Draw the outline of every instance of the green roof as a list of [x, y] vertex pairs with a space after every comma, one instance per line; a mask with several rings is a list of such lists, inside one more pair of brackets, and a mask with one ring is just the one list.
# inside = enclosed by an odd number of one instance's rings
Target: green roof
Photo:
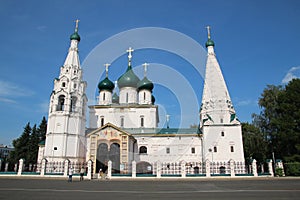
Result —
[[70, 36], [70, 40], [77, 40], [79, 42], [80, 41], [80, 37], [78, 33], [79, 32], [75, 32]]
[[125, 73], [120, 77], [119, 76], [118, 82], [118, 86], [119, 88], [126, 87], [137, 87], [138, 82], [141, 80], [136, 76], [131, 67], [131, 65], [129, 65]]
[[114, 88], [115, 87], [113, 82], [108, 79], [108, 77], [105, 78], [105, 79], [101, 81], [98, 85], [98, 89], [101, 91], [103, 90], [107, 90], [112, 91]]
[[213, 41], [210, 39], [208, 39], [205, 45], [206, 45], [206, 47], [210, 46], [214, 46], [215, 45]]
[[145, 89], [151, 91], [152, 91], [152, 90], [154, 87], [153, 83], [148, 79], [146, 78], [148, 77], [144, 77], [141, 81], [139, 81], [137, 85], [139, 91], [140, 90]]

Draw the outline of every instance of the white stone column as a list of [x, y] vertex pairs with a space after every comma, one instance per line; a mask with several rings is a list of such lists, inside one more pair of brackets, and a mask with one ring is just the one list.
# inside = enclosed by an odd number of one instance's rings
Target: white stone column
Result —
[[92, 160], [89, 160], [87, 164], [88, 165], [87, 178], [87, 179], [91, 180], [92, 178], [92, 168], [93, 164]]
[[231, 158], [230, 163], [230, 171], [231, 177], [234, 177], [235, 175], [235, 163]]
[[5, 164], [5, 172], [9, 171], [8, 170], [9, 164], [7, 161]]
[[156, 171], [157, 169], [156, 175], [157, 173], [157, 178], [160, 178], [161, 176], [161, 164], [158, 160], [157, 164], [157, 168]]
[[108, 169], [107, 178], [110, 179], [112, 175], [112, 162], [110, 159], [108, 162]]
[[186, 170], [185, 165], [186, 165], [185, 161], [182, 161], [181, 164], [181, 177], [184, 177], [182, 178], [186, 177]]
[[282, 176], [285, 176], [283, 163], [282, 160], [278, 159], [276, 161], [275, 167], [276, 165], [276, 168], [278, 168], [282, 170]]
[[16, 174], [19, 176], [21, 176], [22, 173], [24, 160], [21, 158], [19, 161], [18, 173]]
[[41, 170], [40, 175], [43, 176], [45, 175], [46, 168], [46, 164], [47, 160], [44, 158], [41, 163]]
[[132, 161], [132, 178], [136, 178], [136, 161]]
[[254, 159], [253, 158], [252, 165], [252, 172], [255, 177], [259, 176], [258, 175], [257, 170], [257, 161]]
[[271, 177], [272, 176], [273, 178], [274, 174], [273, 169], [272, 159], [269, 159], [268, 162], [268, 171]]
[[67, 177], [68, 175], [69, 165], [70, 161], [68, 159], [64, 161], [64, 176]]
[[208, 159], [205, 161], [206, 173], [206, 177], [211, 177], [210, 170], [210, 162]]

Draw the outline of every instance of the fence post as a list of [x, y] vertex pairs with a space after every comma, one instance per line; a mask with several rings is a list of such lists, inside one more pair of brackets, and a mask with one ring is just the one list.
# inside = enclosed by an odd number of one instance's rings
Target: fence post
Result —
[[273, 168], [272, 159], [269, 159], [268, 162], [268, 171], [273, 178], [274, 175]]
[[285, 176], [283, 163], [281, 159], [276, 159], [275, 164], [276, 167], [275, 170], [276, 172], [276, 168], [280, 169], [282, 170], [282, 174], [278, 176]]
[[259, 176], [258, 175], [257, 170], [257, 161], [254, 159], [253, 158], [252, 165], [252, 172], [255, 177]]
[[5, 165], [5, 170], [3, 171], [7, 172], [8, 171], [9, 163], [10, 162], [6, 162]]
[[230, 171], [231, 177], [234, 177], [235, 175], [235, 164], [234, 160], [231, 159], [230, 162]]
[[181, 177], [186, 177], [186, 167], [185, 169], [186, 164], [185, 161], [182, 161], [181, 164]]
[[45, 158], [42, 160], [41, 167], [41, 171], [40, 175], [43, 176], [45, 175], [46, 168], [46, 164], [47, 160]]
[[157, 178], [160, 178], [161, 176], [161, 164], [159, 160], [157, 163], [157, 170], [156, 168], [157, 172]]
[[64, 161], [64, 175], [63, 176], [67, 177], [68, 176], [69, 166], [70, 161], [67, 159]]
[[136, 178], [136, 161], [132, 161], [132, 178]]
[[210, 170], [210, 162], [208, 159], [205, 161], [206, 173], [206, 177], [211, 177]]
[[24, 160], [21, 158], [19, 161], [18, 173], [16, 174], [19, 176], [21, 176], [22, 173]]
[[92, 160], [89, 160], [87, 164], [88, 164], [87, 178], [87, 179], [91, 180], [92, 178], [92, 164], [93, 164]]
[[112, 175], [112, 162], [110, 159], [108, 162], [108, 169], [107, 178], [110, 179]]

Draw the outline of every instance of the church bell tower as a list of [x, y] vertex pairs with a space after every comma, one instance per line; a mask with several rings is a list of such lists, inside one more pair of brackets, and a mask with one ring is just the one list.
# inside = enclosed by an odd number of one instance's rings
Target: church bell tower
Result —
[[75, 32], [70, 37], [70, 45], [68, 53], [64, 63], [60, 70], [59, 77], [54, 80], [54, 88], [51, 94], [50, 99], [48, 122], [46, 137], [44, 158], [46, 158], [49, 162], [56, 161], [63, 161], [67, 159], [71, 161], [80, 162], [85, 161], [85, 134], [86, 114], [85, 116], [87, 100], [85, 92], [87, 83], [82, 80], [82, 70], [80, 66], [80, 62], [78, 52], [78, 44], [80, 41], [80, 37], [78, 33], [78, 24], [79, 20], [76, 20]]
[[243, 148], [241, 124], [237, 118], [233, 105], [231, 101], [227, 87], [219, 64], [214, 51], [215, 43], [211, 40], [210, 31], [210, 27], [207, 27], [208, 33], [208, 39], [206, 43], [206, 47], [208, 52], [207, 56], [205, 78], [202, 99], [202, 103], [200, 111], [200, 117], [201, 129], [203, 134], [204, 148], [203, 146], [204, 158], [214, 162], [228, 162], [229, 160], [233, 160], [237, 162], [244, 162], [244, 155]]

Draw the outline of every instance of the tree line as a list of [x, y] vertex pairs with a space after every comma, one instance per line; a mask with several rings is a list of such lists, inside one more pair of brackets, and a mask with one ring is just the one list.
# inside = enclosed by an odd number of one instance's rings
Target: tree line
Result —
[[41, 142], [45, 141], [46, 137], [47, 123], [47, 121], [45, 117], [43, 117], [38, 127], [35, 123], [32, 128], [29, 122], [25, 125], [24, 130], [20, 137], [16, 139], [12, 142], [14, 149], [10, 154], [8, 160], [8, 162], [12, 164], [17, 163], [18, 163], [19, 159], [24, 159], [25, 166], [27, 166], [30, 164], [37, 164], [38, 148], [39, 148], [38, 144]]
[[269, 158], [281, 159], [285, 163], [294, 163], [297, 173], [300, 175], [300, 99], [300, 79], [293, 79], [286, 86], [280, 85], [277, 86], [273, 85], [267, 85], [258, 100], [258, 104], [261, 110], [259, 114], [252, 114], [252, 123], [242, 123], [245, 158], [248, 159], [255, 158], [258, 162], [262, 163]]

